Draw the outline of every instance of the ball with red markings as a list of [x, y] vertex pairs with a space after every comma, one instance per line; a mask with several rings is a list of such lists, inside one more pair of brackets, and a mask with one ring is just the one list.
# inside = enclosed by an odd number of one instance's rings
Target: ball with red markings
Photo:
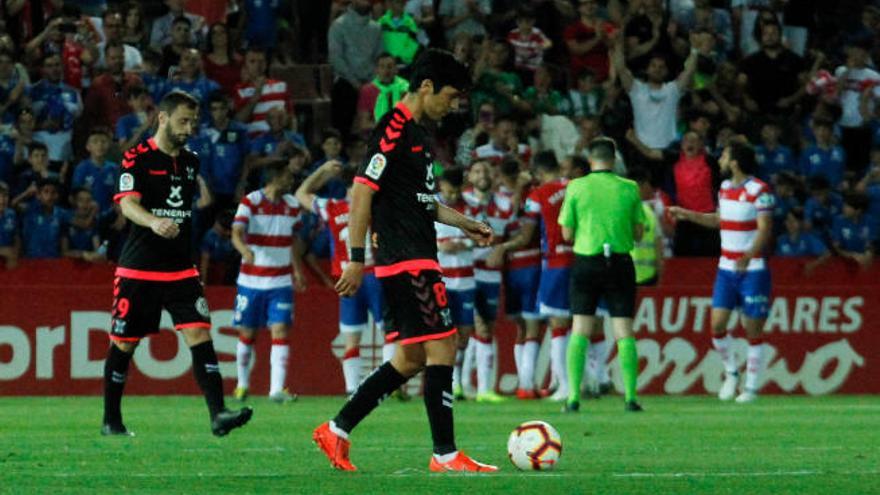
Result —
[[562, 452], [562, 440], [557, 430], [548, 423], [541, 421], [528, 421], [520, 425], [511, 432], [508, 442], [508, 454], [512, 464], [521, 470], [533, 470], [540, 471], [553, 469], [558, 462]]

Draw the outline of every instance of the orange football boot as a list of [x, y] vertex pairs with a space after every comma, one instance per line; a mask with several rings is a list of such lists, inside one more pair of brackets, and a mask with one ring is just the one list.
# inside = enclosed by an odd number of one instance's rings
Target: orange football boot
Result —
[[332, 466], [338, 470], [347, 471], [356, 471], [357, 469], [351, 462], [349, 458], [350, 441], [332, 432], [328, 421], [322, 424], [315, 429], [313, 433], [313, 440], [330, 461]]
[[443, 463], [439, 462], [433, 454], [428, 468], [432, 472], [497, 472], [499, 467], [477, 462], [466, 455], [460, 450], [455, 457], [450, 461]]

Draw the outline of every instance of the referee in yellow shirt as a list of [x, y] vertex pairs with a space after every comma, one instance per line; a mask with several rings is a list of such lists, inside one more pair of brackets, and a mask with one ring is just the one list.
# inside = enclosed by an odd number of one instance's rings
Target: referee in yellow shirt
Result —
[[638, 373], [638, 359], [633, 330], [636, 291], [634, 266], [630, 255], [635, 241], [641, 238], [645, 219], [637, 184], [614, 174], [612, 170], [615, 159], [616, 147], [613, 139], [597, 138], [589, 143], [591, 173], [568, 184], [558, 223], [562, 226], [563, 236], [567, 241], [574, 241], [575, 262], [572, 268], [570, 282], [570, 301], [573, 318], [573, 327], [567, 350], [567, 365], [569, 384], [569, 397], [564, 407], [565, 412], [579, 411], [580, 388], [589, 341], [588, 337], [597, 324], [595, 313], [601, 298], [611, 316], [625, 390], [625, 411], [642, 411], [636, 400], [636, 384]]

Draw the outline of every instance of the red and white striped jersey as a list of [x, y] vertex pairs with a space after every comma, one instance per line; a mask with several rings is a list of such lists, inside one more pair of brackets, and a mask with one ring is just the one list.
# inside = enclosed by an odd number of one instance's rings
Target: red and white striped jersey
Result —
[[[514, 270], [527, 267], [540, 266], [541, 262], [541, 258], [540, 241], [539, 236], [533, 236], [529, 243], [525, 246], [521, 248], [507, 253], [507, 259], [506, 270]], [[526, 199], [534, 188], [530, 185], [522, 191], [522, 197], [521, 204], [516, 215], [511, 220], [508, 224], [505, 236], [508, 239], [514, 239], [519, 233], [525, 220], [523, 218], [525, 214], [525, 203]]]
[[241, 200], [234, 219], [234, 225], [243, 225], [245, 229], [245, 242], [255, 255], [253, 264], [242, 263], [237, 283], [242, 286], [254, 289], [271, 289], [292, 286], [292, 249], [295, 233], [301, 226], [301, 207], [293, 195], [286, 194], [277, 202], [271, 202], [261, 189], [250, 193]]
[[[721, 246], [721, 256], [719, 262], [719, 268], [727, 270], [734, 270], [736, 261], [752, 247], [757, 236], [757, 219], [759, 214], [772, 215], [774, 204], [774, 198], [768, 185], [760, 180], [750, 177], [740, 185], [734, 185], [731, 180], [725, 180], [721, 185], [719, 193], [719, 207]], [[766, 261], [763, 255], [751, 259], [747, 271], [766, 269]]]
[[[291, 105], [292, 99], [289, 91], [286, 82], [268, 78], [263, 85], [261, 95], [258, 102], [254, 108], [250, 121], [246, 123], [249, 136], [253, 136], [267, 132], [271, 129], [266, 121], [266, 114], [272, 108], [285, 108], [289, 116], [294, 112]], [[254, 96], [256, 89], [254, 85], [243, 82], [236, 86], [234, 97], [234, 108], [237, 112]]]
[[[498, 192], [490, 193], [486, 200], [482, 200], [477, 192], [472, 188], [467, 188], [462, 194], [464, 200], [472, 210], [476, 219], [486, 222], [492, 229], [497, 243], [503, 242], [507, 226], [514, 218], [515, 210], [511, 194]], [[476, 246], [473, 251], [475, 272], [475, 277], [478, 282], [491, 283], [502, 283], [502, 268], [490, 268], [486, 266], [486, 261], [493, 248], [492, 246], [486, 247]]]
[[[473, 160], [485, 160], [497, 166], [508, 156], [512, 156], [513, 152], [507, 152], [498, 148], [491, 142], [480, 146], [474, 149], [472, 156]], [[529, 163], [531, 158], [531, 149], [525, 144], [519, 143], [516, 155], [523, 163]]]
[[572, 245], [563, 239], [561, 227], [558, 223], [558, 218], [564, 198], [568, 180], [558, 179], [539, 186], [528, 195], [525, 206], [525, 217], [540, 224], [542, 254], [548, 268], [563, 268], [571, 266], [574, 259]]
[[[313, 209], [329, 227], [332, 237], [331, 249], [332, 253], [331, 272], [333, 276], [339, 277], [348, 264], [350, 259], [349, 229], [348, 229], [350, 206], [348, 200], [330, 199], [316, 197], [313, 203]], [[372, 271], [373, 265], [372, 244], [369, 240], [370, 236], [368, 231], [365, 243], [365, 261], [364, 265], [365, 273]]]
[[[544, 44], [549, 40], [546, 36], [540, 29], [533, 27], [531, 32], [526, 34], [521, 33], [519, 29], [515, 29], [510, 31], [507, 36], [507, 42], [512, 46], [515, 56], [515, 68], [533, 71], [537, 69], [543, 62]], [[531, 81], [523, 81], [524, 84], [530, 85]]]
[[[435, 227], [437, 233], [438, 251], [437, 257], [442, 270], [444, 282], [448, 290], [469, 290], [475, 288], [473, 257], [473, 241], [466, 236], [459, 228], [436, 222]], [[456, 241], [464, 243], [470, 248], [454, 252], [445, 252], [439, 249], [439, 244], [445, 241]], [[476, 212], [463, 200], [456, 204], [447, 206], [469, 217], [474, 217]]]

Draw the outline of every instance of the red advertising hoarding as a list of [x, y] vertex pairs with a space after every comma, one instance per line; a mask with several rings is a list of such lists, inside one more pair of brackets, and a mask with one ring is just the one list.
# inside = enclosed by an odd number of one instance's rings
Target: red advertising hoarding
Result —
[[[851, 394], [880, 394], [880, 367], [875, 358], [880, 347], [880, 282], [880, 267], [865, 271], [836, 260], [808, 277], [802, 273], [803, 262], [779, 259], [773, 262], [774, 300], [766, 327], [768, 348], [764, 393]], [[34, 262], [0, 275], [0, 395], [100, 395], [110, 316], [112, 267], [88, 266], [68, 261]], [[710, 345], [711, 284], [715, 270], [713, 260], [670, 260], [663, 285], [641, 291], [635, 322], [640, 360], [639, 388], [642, 393], [699, 394], [717, 392], [722, 380], [721, 361]], [[296, 295], [295, 326], [291, 336], [290, 389], [298, 393], [319, 395], [344, 393], [339, 360], [341, 346], [337, 336], [337, 298], [330, 289], [313, 284], [306, 293]], [[144, 341], [135, 354], [127, 394], [194, 394], [199, 392], [190, 372], [191, 355], [179, 336], [171, 330], [170, 318], [165, 314], [160, 333]], [[236, 335], [231, 327], [234, 289], [230, 287], [208, 287], [206, 292], [212, 316], [215, 345], [228, 389], [234, 388]], [[511, 393], [517, 385], [512, 353], [514, 330], [509, 321], [501, 321], [498, 331], [498, 389]], [[259, 394], [268, 388], [268, 339], [265, 335], [258, 339], [251, 391]], [[362, 352], [366, 367], [378, 364], [382, 335], [374, 333], [365, 337]], [[548, 345], [544, 345], [538, 361], [538, 380], [548, 377]], [[744, 362], [746, 342], [738, 331], [735, 349], [740, 360]], [[612, 351], [610, 367], [613, 379], [620, 384], [615, 357]]]

